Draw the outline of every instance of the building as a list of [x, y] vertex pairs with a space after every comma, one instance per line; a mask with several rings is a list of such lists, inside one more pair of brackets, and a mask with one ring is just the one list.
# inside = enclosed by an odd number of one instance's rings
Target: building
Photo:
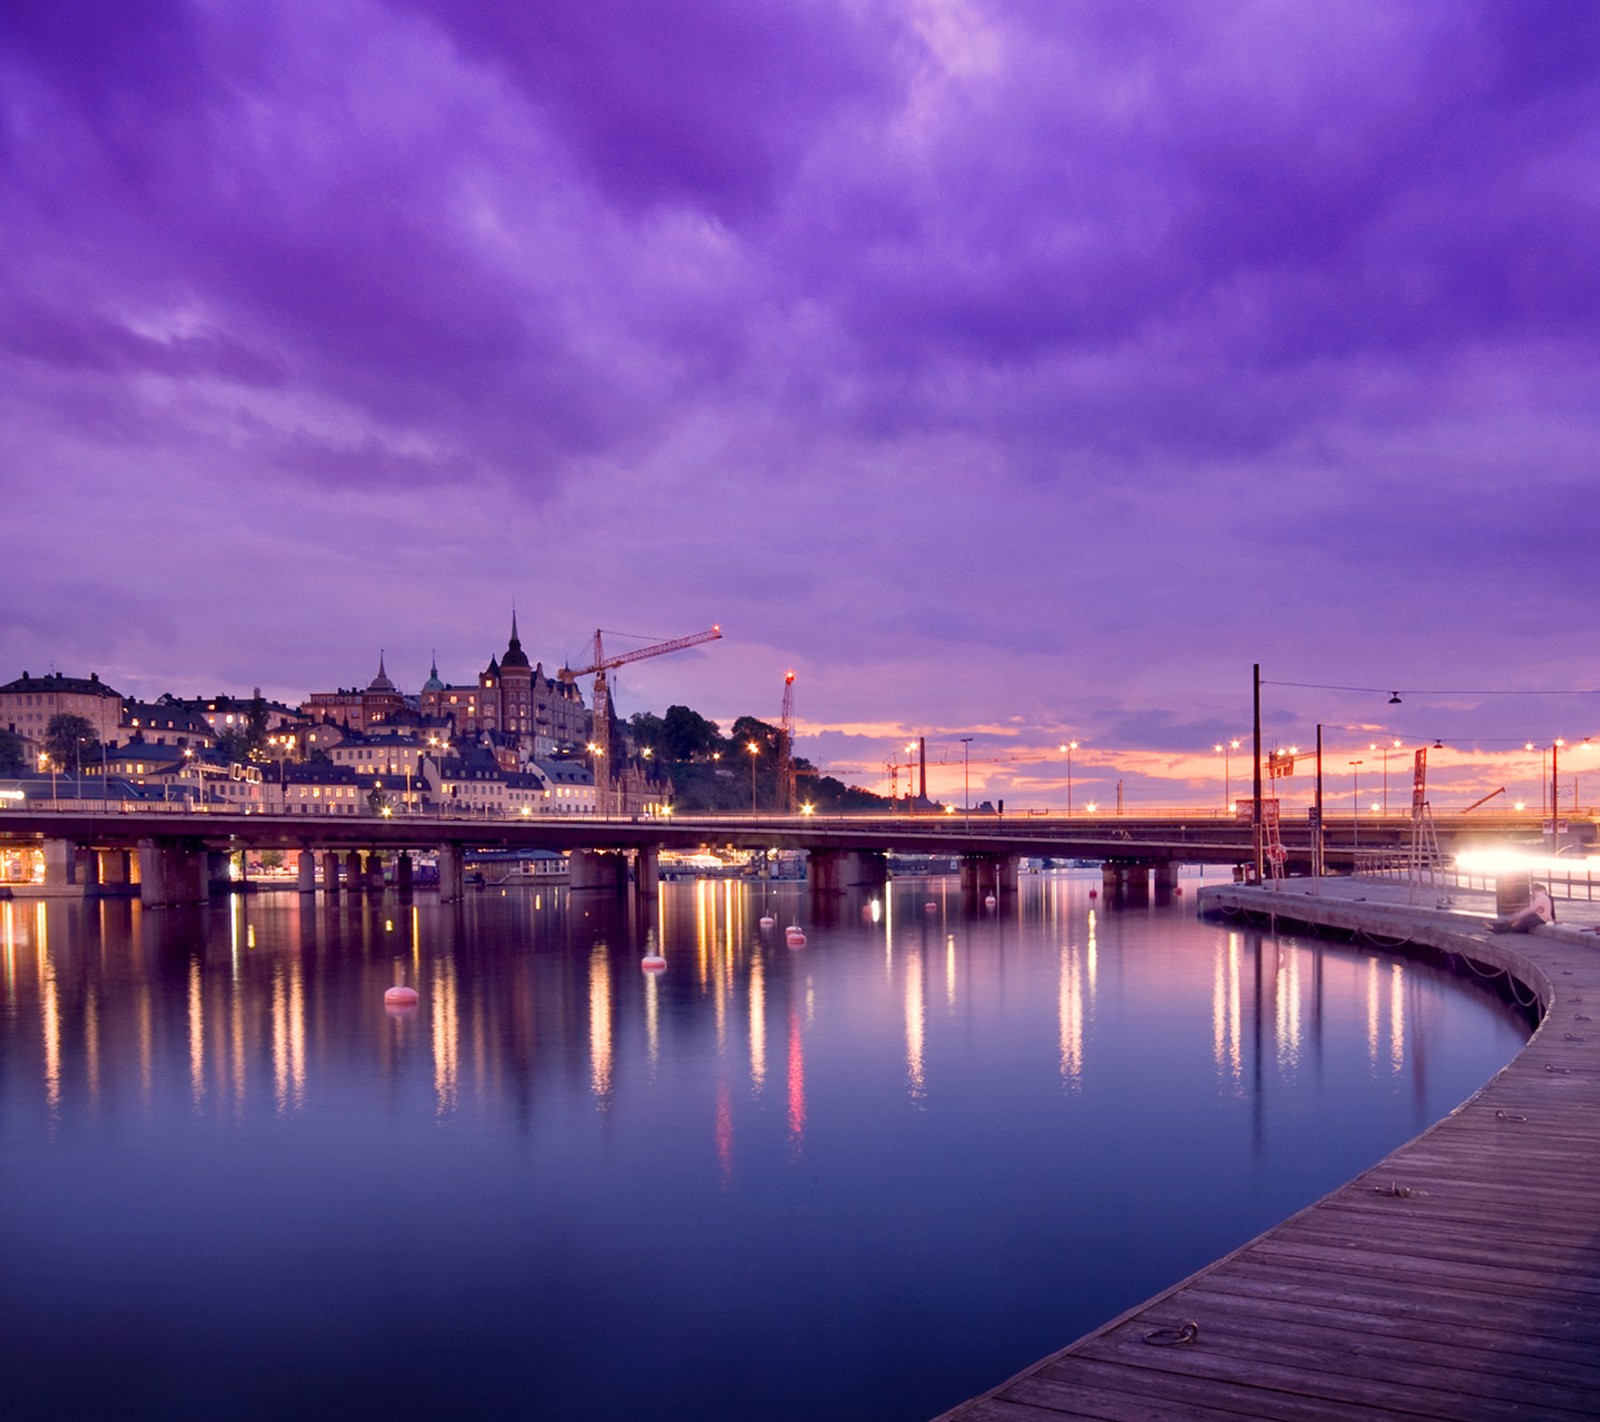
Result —
[[134, 743], [204, 750], [214, 749], [218, 737], [210, 722], [186, 703], [169, 698], [150, 703], [130, 699], [123, 700], [117, 741], [125, 745]]
[[446, 685], [439, 676], [435, 659], [418, 701], [423, 715], [451, 719], [457, 736], [479, 736], [485, 733], [544, 756], [575, 750], [585, 744], [589, 735], [589, 713], [576, 682], [546, 676], [541, 664], [531, 664], [520, 642], [515, 612], [505, 653], [492, 657], [473, 685]]
[[390, 722], [406, 710], [406, 699], [387, 675], [382, 651], [377, 675], [364, 689], [342, 688], [333, 692], [312, 693], [300, 708], [301, 714], [314, 721], [328, 722], [363, 732]]
[[37, 678], [24, 671], [20, 678], [0, 687], [0, 725], [20, 736], [36, 756], [52, 717], [58, 714], [78, 715], [89, 722], [99, 743], [116, 743], [121, 722], [123, 698], [92, 673], [88, 679], [67, 677], [59, 672]]

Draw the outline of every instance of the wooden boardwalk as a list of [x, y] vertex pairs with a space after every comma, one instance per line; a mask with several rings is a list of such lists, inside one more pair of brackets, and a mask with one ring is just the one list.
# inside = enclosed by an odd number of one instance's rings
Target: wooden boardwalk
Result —
[[1545, 1002], [1546, 1018], [1518, 1058], [1461, 1108], [1345, 1186], [1240, 1249], [986, 1394], [945, 1414], [938, 1422], [1047, 1422], [1056, 1417], [1117, 1422], [1226, 1422], [1237, 1419], [1561, 1419], [1600, 1418], [1600, 932], [1600, 908], [1557, 906], [1563, 921], [1529, 935], [1491, 936], [1481, 926], [1489, 904], [1454, 892], [1448, 907], [1407, 906], [1405, 889], [1343, 880], [1274, 891], [1229, 885], [1202, 890], [1203, 910], [1256, 913], [1271, 905], [1290, 924], [1324, 924], [1468, 953], [1481, 964], [1509, 968]]

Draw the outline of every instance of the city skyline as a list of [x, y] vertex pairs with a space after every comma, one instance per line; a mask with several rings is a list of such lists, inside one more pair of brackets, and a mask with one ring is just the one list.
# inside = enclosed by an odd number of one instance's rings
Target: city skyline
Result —
[[1554, 737], [1600, 736], [1587, 582], [1600, 522], [1593, 506], [1597, 11], [1583, 3], [1346, 5], [1318, 14], [1253, 6], [889, 4], [877, 8], [611, 5], [592, 14], [417, 0], [323, 8], [279, 0], [240, 13], [169, 1], [144, 8], [13, 6], [0, 15], [0, 209], [10, 258], [0, 280], [0, 400], [10, 539], [0, 679], [56, 668], [141, 696], [264, 692], [286, 702], [387, 669], [414, 693], [435, 653], [446, 680], [469, 680], [503, 644], [513, 607], [534, 660], [580, 663], [595, 627], [669, 639], [721, 623], [722, 642], [626, 669], [618, 714], [684, 703], [720, 721], [778, 714], [784, 672], [795, 669], [801, 755], [871, 789], [910, 739], [927, 736], [948, 797], [968, 735], [972, 792], [1061, 802], [1066, 741], [1078, 776], [1152, 798], [1209, 795], [1218, 743], [1249, 735], [1251, 664], [1261, 664], [1268, 744], [1300, 743], [1321, 722], [1348, 762], [1364, 743], [1444, 744], [1461, 796], [1524, 773]]

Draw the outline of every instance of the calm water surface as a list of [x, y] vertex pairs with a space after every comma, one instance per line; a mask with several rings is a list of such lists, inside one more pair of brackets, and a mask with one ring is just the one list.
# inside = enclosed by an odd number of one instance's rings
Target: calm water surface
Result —
[[[327, 1417], [366, 1407], [391, 1417], [923, 1419], [999, 1381], [1314, 1200], [1457, 1105], [1518, 1051], [1526, 1029], [1495, 1000], [1430, 968], [1354, 950], [1196, 922], [1188, 894], [1170, 908], [1107, 909], [1091, 897], [1098, 875], [1025, 878], [1021, 904], [1005, 914], [965, 911], [953, 880], [900, 881], [878, 905], [854, 899], [820, 922], [802, 888], [670, 885], [650, 915], [553, 890], [484, 891], [453, 910], [428, 897], [302, 906], [296, 894], [265, 893], [201, 911], [145, 911], [134, 904], [0, 904], [0, 1357], [8, 1416]], [[411, 1016], [391, 1015], [382, 998], [401, 970], [423, 995]], [[670, 963], [660, 976], [640, 972], [647, 931]], [[798, 919], [806, 947], [786, 949], [782, 928]]]

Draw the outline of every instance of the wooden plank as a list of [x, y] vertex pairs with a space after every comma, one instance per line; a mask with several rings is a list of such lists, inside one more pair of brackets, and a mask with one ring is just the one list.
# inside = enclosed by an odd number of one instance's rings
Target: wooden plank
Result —
[[1289, 1294], [1267, 1296], [1227, 1286], [1231, 1279], [1194, 1285], [1183, 1294], [1184, 1301], [1198, 1319], [1227, 1315], [1230, 1327], [1242, 1332], [1312, 1343], [1303, 1334], [1331, 1329], [1357, 1340], [1355, 1345], [1379, 1357], [1414, 1352], [1419, 1344], [1437, 1350], [1467, 1349], [1479, 1368], [1590, 1390], [1600, 1390], [1600, 1351], [1595, 1350], [1593, 1338], [1585, 1345], [1588, 1355], [1574, 1359], [1573, 1339], [1520, 1335], [1512, 1343], [1504, 1326], [1484, 1326], [1475, 1315], [1446, 1322], [1411, 1311], [1384, 1310], [1382, 1306], [1365, 1309], [1332, 1303], [1325, 1299]]
[[[1037, 1422], [1056, 1417], [1091, 1417], [1113, 1422], [1160, 1418], [1437, 1419], [1441, 1422], [1600, 1416], [1600, 1020], [1600, 979], [1600, 945], [1577, 939], [1572, 929], [1543, 930], [1511, 945], [1484, 941], [1480, 924], [1444, 912], [1356, 901], [1347, 885], [1344, 902], [1273, 897], [1283, 912], [1408, 935], [1487, 962], [1506, 963], [1551, 1002], [1549, 1018], [1521, 1055], [1469, 1101], [1340, 1190], [1191, 1278], [1035, 1366], [974, 1406], [1019, 1407], [1024, 1411], [953, 1411], [949, 1422]], [[1150, 1347], [1145, 1335], [1193, 1319], [1199, 1339], [1178, 1347]], [[1239, 905], [1261, 904], [1264, 890], [1227, 891]]]

